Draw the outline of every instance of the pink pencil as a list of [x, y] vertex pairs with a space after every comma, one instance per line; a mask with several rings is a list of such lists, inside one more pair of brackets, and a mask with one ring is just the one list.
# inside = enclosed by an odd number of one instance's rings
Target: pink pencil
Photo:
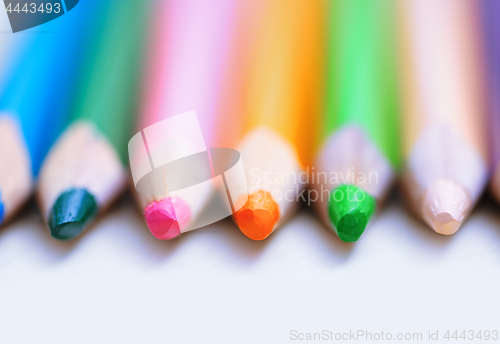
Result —
[[[217, 121], [217, 113], [224, 96], [221, 92], [225, 69], [229, 55], [228, 49], [231, 41], [232, 28], [234, 21], [236, 0], [212, 0], [208, 1], [188, 0], [159, 1], [155, 15], [149, 45], [149, 53], [138, 130], [142, 130], [164, 119], [194, 110], [197, 114], [206, 147], [213, 147], [214, 142], [213, 127]], [[211, 196], [208, 190], [183, 199], [173, 197], [137, 195], [150, 231], [156, 238], [166, 240], [171, 239], [181, 234], [183, 225], [195, 220]]]

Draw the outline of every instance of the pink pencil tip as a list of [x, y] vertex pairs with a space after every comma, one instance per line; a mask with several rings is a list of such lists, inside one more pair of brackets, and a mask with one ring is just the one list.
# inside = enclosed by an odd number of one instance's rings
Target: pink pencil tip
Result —
[[144, 216], [151, 233], [155, 238], [163, 240], [169, 240], [181, 235], [181, 227], [189, 221], [190, 217], [190, 207], [182, 200], [173, 196], [173, 198], [166, 198], [159, 201], [151, 202], [144, 210]]

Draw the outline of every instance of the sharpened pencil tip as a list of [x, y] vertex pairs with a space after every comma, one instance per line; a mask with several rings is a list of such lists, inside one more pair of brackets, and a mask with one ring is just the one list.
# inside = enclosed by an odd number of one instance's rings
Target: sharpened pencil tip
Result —
[[88, 226], [99, 210], [94, 196], [84, 189], [71, 189], [61, 194], [57, 199], [53, 207], [49, 217], [49, 227], [52, 237], [61, 240], [69, 240], [74, 238], [81, 234]]
[[444, 212], [446, 213], [440, 213], [435, 216], [433, 222], [433, 229], [438, 233], [445, 235], [449, 235], [453, 234], [457, 231], [461, 224], [459, 220], [454, 219], [450, 213]]
[[423, 199], [422, 208], [423, 217], [427, 224], [439, 234], [448, 235], [454, 234], [459, 228], [463, 222], [471, 206], [471, 198], [461, 185], [449, 180], [441, 179], [434, 182], [428, 189]]
[[190, 209], [188, 204], [182, 200], [176, 197], [172, 197], [152, 202], [144, 209], [144, 217], [152, 235], [156, 238], [162, 240], [169, 240], [181, 235], [181, 227], [189, 222], [190, 218]]
[[375, 199], [359, 187], [352, 185], [339, 185], [331, 194], [328, 206], [328, 210], [330, 218], [337, 231], [339, 238], [345, 242], [355, 242], [361, 237], [376, 209], [376, 203]]
[[277, 204], [272, 197], [270, 193], [261, 190], [249, 196], [246, 204], [234, 214], [235, 221], [242, 233], [250, 239], [258, 241], [266, 239], [272, 232], [279, 219], [279, 209]]
[[369, 219], [366, 215], [356, 209], [354, 209], [342, 216], [338, 222], [336, 226], [338, 235], [341, 240], [345, 242], [357, 242], [365, 230], [368, 223]]

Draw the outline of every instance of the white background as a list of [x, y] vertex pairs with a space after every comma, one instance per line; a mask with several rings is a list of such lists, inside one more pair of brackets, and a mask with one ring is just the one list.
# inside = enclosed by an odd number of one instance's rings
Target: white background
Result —
[[0, 231], [0, 343], [146, 343], [290, 343], [290, 330], [306, 333], [326, 330], [340, 333], [361, 329], [379, 333], [422, 332], [425, 340], [430, 330], [439, 332], [441, 339], [446, 330], [500, 330], [500, 221], [499, 206], [484, 200], [457, 234], [451, 237], [437, 235], [416, 220], [401, 207], [399, 197], [395, 196], [357, 244], [345, 244], [318, 222], [312, 213], [305, 208], [287, 224], [263, 242], [255, 242], [244, 237], [230, 219], [185, 235], [173, 241], [164, 242], [153, 239], [129, 196], [123, 199], [78, 240], [66, 244], [52, 239], [33, 205], [17, 220]]

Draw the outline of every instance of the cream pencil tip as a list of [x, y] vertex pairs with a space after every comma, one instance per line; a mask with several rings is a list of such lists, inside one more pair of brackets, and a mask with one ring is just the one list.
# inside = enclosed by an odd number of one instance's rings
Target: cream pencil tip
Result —
[[461, 221], [457, 220], [451, 214], [447, 212], [443, 212], [436, 215], [433, 220], [433, 228], [437, 233], [445, 235], [450, 235], [455, 233], [461, 225]]
[[471, 207], [472, 202], [470, 196], [462, 186], [450, 180], [442, 179], [435, 182], [429, 187], [423, 200], [422, 207], [423, 218], [431, 228], [433, 228], [437, 233], [445, 235], [452, 235], [457, 231], [465, 219]]

